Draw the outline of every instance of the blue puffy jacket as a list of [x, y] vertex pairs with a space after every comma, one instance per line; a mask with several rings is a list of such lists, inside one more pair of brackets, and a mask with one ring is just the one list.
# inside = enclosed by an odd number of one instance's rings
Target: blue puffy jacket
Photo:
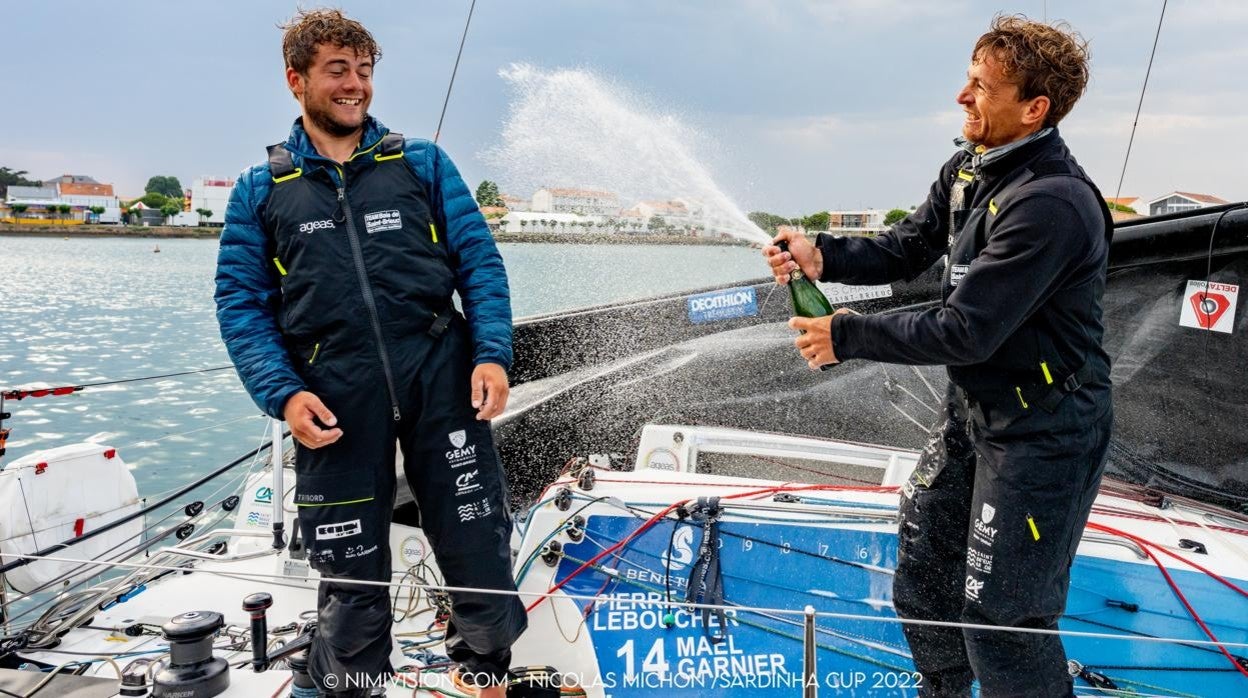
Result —
[[[259, 212], [274, 186], [267, 161], [243, 171], [234, 187], [226, 211], [218, 256], [215, 298], [221, 334], [229, 354], [249, 394], [268, 415], [280, 418], [287, 399], [307, 387], [292, 365], [276, 320], [281, 301], [280, 285], [268, 252], [270, 244], [260, 222]], [[427, 184], [435, 213], [440, 213], [452, 260], [456, 260], [456, 288], [473, 336], [474, 364], [497, 363], [509, 370], [512, 359], [512, 320], [509, 291], [502, 259], [473, 198], [449, 156], [438, 146], [423, 139], [406, 139], [404, 157], [418, 178]], [[285, 146], [293, 157], [295, 166], [305, 170], [333, 165], [317, 154], [300, 120], [296, 120]], [[370, 116], [365, 125], [362, 143], [371, 144], [381, 139], [389, 130]]]

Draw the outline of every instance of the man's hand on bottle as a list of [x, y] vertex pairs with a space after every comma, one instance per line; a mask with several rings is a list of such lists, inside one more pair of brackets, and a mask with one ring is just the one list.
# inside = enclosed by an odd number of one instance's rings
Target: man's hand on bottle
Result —
[[[789, 274], [800, 267], [805, 276], [814, 281], [821, 277], [823, 266], [822, 253], [802, 233], [795, 231], [785, 231], [776, 236], [771, 244], [762, 248], [763, 255], [770, 266], [778, 284], [784, 285], [788, 283]], [[777, 244], [786, 240], [789, 248], [787, 252], [782, 252]]]
[[509, 394], [508, 377], [505, 370], [501, 365], [490, 363], [484, 363], [476, 366], [473, 371], [471, 379], [471, 398], [473, 407], [479, 409], [476, 418], [480, 420], [489, 420], [501, 414], [505, 409]]
[[817, 318], [793, 317], [789, 321], [789, 327], [800, 332], [799, 336], [794, 340], [799, 351], [812, 370], [817, 370], [826, 365], [839, 363], [832, 343], [831, 328], [836, 316], [853, 312], [846, 308], [840, 308], [831, 315]]
[[285, 420], [290, 427], [292, 435], [299, 443], [308, 448], [315, 449], [331, 444], [340, 439], [343, 434], [342, 429], [336, 428], [336, 418], [316, 395], [308, 391], [300, 391], [287, 400], [283, 410]]

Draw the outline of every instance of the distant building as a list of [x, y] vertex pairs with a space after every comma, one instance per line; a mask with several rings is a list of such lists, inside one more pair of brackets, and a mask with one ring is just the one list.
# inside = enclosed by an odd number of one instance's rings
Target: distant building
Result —
[[642, 201], [621, 214], [640, 221], [644, 228], [654, 216], [661, 217], [666, 225], [674, 227], [685, 227], [691, 221], [691, 212], [689, 207], [684, 201], [674, 200], [670, 201]]
[[621, 211], [617, 195], [607, 191], [561, 188], [544, 188], [536, 191], [532, 197], [530, 209], [535, 212], [560, 213], [570, 213], [582, 215], [615, 216]]
[[[113, 190], [113, 185], [101, 183], [89, 176], [67, 174], [43, 182], [43, 187], [10, 187], [6, 201], [25, 204], [31, 208], [22, 215], [24, 219], [52, 218], [62, 223], [76, 223], [91, 222], [120, 223], [120, 203]], [[40, 207], [45, 211], [47, 205], [67, 205], [72, 208], [67, 215], [58, 212], [54, 215], [37, 213], [33, 208]], [[103, 208], [104, 212], [98, 215], [90, 211], [94, 207]]]
[[55, 186], [30, 186], [12, 185], [8, 187], [5, 202], [10, 203], [23, 203], [40, 206], [50, 203], [55, 204], [59, 202], [59, 196]]
[[193, 180], [190, 192], [190, 203], [189, 212], [195, 215], [196, 225], [201, 220], [198, 215], [197, 210], [202, 209], [210, 210], [213, 214], [203, 221], [209, 224], [223, 225], [226, 207], [234, 184], [233, 180], [217, 177], [203, 176]]
[[[55, 186], [31, 186], [9, 185], [4, 201], [4, 209], [0, 216], [6, 220], [18, 220], [36, 222], [44, 220], [54, 220], [60, 217], [59, 212], [54, 209], [62, 203]], [[19, 216], [11, 210], [14, 205], [26, 206], [26, 211]]]
[[845, 234], [878, 233], [888, 229], [884, 222], [886, 212], [878, 209], [828, 211], [829, 218], [828, 232]]
[[129, 207], [131, 212], [131, 224], [146, 226], [162, 226], [166, 224], [167, 219], [159, 209], [149, 207], [140, 201], [137, 201]]
[[1157, 198], [1148, 203], [1148, 215], [1160, 215], [1191, 210], [1230, 203], [1222, 199], [1212, 195], [1175, 191]]

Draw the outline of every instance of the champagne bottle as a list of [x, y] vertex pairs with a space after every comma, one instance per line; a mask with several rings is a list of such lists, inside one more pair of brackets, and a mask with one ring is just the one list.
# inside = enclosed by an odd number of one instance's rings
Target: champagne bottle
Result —
[[[795, 314], [799, 316], [810, 318], [826, 316], [833, 314], [833, 307], [824, 295], [812, 281], [798, 268], [790, 273], [788, 285]], [[777, 245], [783, 253], [788, 251], [788, 241], [781, 241]]]

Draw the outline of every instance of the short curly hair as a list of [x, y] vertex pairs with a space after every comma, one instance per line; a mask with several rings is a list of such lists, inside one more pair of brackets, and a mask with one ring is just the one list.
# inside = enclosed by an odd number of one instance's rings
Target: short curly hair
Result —
[[374, 66], [381, 58], [381, 50], [374, 38], [362, 24], [343, 15], [340, 10], [323, 8], [305, 10], [301, 8], [291, 20], [280, 26], [284, 31], [282, 43], [283, 56], [286, 66], [306, 75], [314, 59], [318, 45], [331, 44], [338, 48], [351, 48], [360, 56], [371, 56]]
[[1039, 96], [1047, 96], [1051, 104], [1043, 126], [1055, 126], [1067, 115], [1085, 91], [1089, 77], [1089, 58], [1088, 42], [1067, 23], [1061, 22], [1051, 25], [1033, 21], [1022, 15], [999, 15], [993, 18], [989, 31], [979, 38], [971, 54], [972, 62], [979, 61], [987, 51], [1000, 63], [1006, 76], [1018, 86], [1020, 100], [1029, 100]]

